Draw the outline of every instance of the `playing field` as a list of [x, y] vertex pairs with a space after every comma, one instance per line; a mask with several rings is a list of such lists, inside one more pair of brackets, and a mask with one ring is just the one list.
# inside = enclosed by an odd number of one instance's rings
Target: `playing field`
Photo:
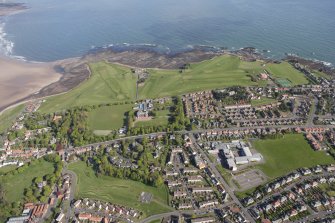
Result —
[[30, 165], [25, 171], [21, 173], [17, 173], [14, 175], [2, 176], [0, 177], [0, 181], [4, 183], [5, 189], [7, 191], [6, 196], [6, 200], [11, 203], [11, 202], [20, 201], [23, 197], [24, 189], [29, 187], [32, 183], [32, 180], [36, 177], [42, 177], [47, 174], [51, 174], [54, 171], [53, 164], [46, 161], [42, 159], [39, 159], [39, 160]]
[[308, 84], [308, 81], [304, 75], [304, 74], [295, 69], [293, 66], [286, 62], [283, 62], [279, 64], [267, 64], [265, 68], [268, 72], [269, 71], [274, 78], [282, 79], [286, 79], [290, 81], [292, 86], [297, 85]]
[[102, 62], [90, 64], [90, 68], [92, 72], [92, 75], [90, 79], [74, 89], [67, 93], [49, 98], [42, 105], [40, 109], [41, 113], [48, 113], [65, 109], [72, 106], [81, 105], [90, 105], [108, 103], [118, 101], [131, 101], [135, 100], [136, 90], [136, 76], [132, 74], [129, 68], [117, 65], [109, 64]]
[[170, 112], [167, 110], [163, 110], [161, 111], [156, 111], [156, 117], [153, 118], [153, 119], [145, 121], [136, 121], [135, 126], [136, 127], [140, 127], [157, 126], [164, 126], [168, 124], [168, 120], [170, 115]]
[[17, 117], [24, 108], [24, 105], [22, 104], [10, 109], [3, 112], [0, 116], [0, 133], [1, 133], [11, 126]]
[[[90, 198], [127, 206], [131, 207], [144, 212], [146, 216], [152, 215], [173, 210], [168, 205], [168, 193], [165, 185], [158, 188], [152, 187], [136, 181], [119, 179], [106, 176], [96, 177], [94, 171], [83, 162], [80, 161], [69, 165], [69, 169], [75, 172], [78, 177], [78, 183], [76, 193], [76, 197], [85, 198]], [[147, 192], [153, 194], [153, 201], [149, 204], [144, 204], [139, 201], [140, 192]]]
[[312, 149], [305, 139], [303, 135], [299, 134], [289, 134], [280, 139], [270, 140], [258, 140], [253, 143], [253, 146], [262, 154], [265, 159], [265, 164], [263, 164], [258, 166], [265, 174], [271, 178], [275, 178], [286, 174], [298, 168], [307, 167], [311, 167], [320, 164], [326, 164], [335, 163], [333, 158], [331, 156], [327, 156], [325, 152], [317, 152]]
[[265, 105], [270, 104], [277, 101], [276, 99], [263, 97], [258, 100], [251, 100], [251, 105], [255, 107]]
[[125, 115], [128, 111], [132, 110], [132, 104], [126, 104], [124, 105], [117, 105], [102, 107], [93, 110], [89, 112], [88, 119], [90, 129], [95, 130], [113, 130], [121, 128], [124, 124], [124, 121], [126, 117]]

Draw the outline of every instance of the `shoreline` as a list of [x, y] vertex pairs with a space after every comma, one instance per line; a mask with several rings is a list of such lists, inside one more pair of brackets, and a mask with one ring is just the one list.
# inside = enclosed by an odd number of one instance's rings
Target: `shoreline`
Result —
[[[159, 53], [152, 50], [141, 49], [121, 50], [114, 50], [111, 48], [104, 48], [97, 50], [91, 51], [81, 57], [72, 58], [51, 62], [30, 62], [4, 56], [0, 56], [0, 65], [2, 68], [0, 75], [0, 116], [3, 111], [29, 101], [37, 99], [41, 99], [65, 93], [71, 90], [90, 78], [91, 73], [87, 63], [90, 63], [104, 60], [109, 63], [115, 63], [131, 67], [148, 68], [171, 69], [179, 69], [183, 64], [190, 63], [195, 63], [211, 59], [218, 56], [225, 55], [237, 56], [246, 61], [252, 61], [261, 60], [265, 62], [271, 62], [290, 61], [303, 62], [304, 65], [310, 65], [314, 68], [327, 68], [331, 75], [335, 76], [335, 70], [325, 66], [322, 62], [318, 62], [290, 55], [280, 60], [275, 60], [267, 58], [252, 47], [248, 47], [233, 51], [223, 49], [215, 50], [194, 49], [175, 54]], [[7, 75], [2, 74], [4, 70]]]

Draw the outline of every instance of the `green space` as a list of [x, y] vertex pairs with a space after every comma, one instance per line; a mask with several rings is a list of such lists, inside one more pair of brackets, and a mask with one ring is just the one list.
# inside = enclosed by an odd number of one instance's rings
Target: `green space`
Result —
[[136, 91], [136, 85], [137, 77], [131, 73], [130, 69], [126, 67], [118, 65], [110, 64], [103, 62], [94, 63], [89, 65], [92, 72], [91, 78], [69, 92], [64, 94], [48, 98], [46, 102], [42, 104], [40, 111], [43, 113], [49, 113], [62, 110], [73, 106], [84, 105], [93, 105], [110, 103], [118, 101], [131, 101], [135, 99]]
[[53, 173], [54, 169], [53, 164], [42, 159], [40, 159], [33, 162], [25, 169], [22, 172], [20, 171], [0, 177], [0, 181], [3, 182], [4, 187], [6, 192], [6, 198], [7, 202], [11, 202], [20, 201], [24, 196], [24, 189], [30, 187], [32, 183], [32, 180], [36, 177], [43, 177], [44, 175]]
[[[192, 64], [186, 69], [181, 72], [177, 69], [166, 70], [162, 69], [148, 69], [149, 76], [139, 88], [139, 99], [155, 98], [180, 95], [185, 93], [234, 86], [265, 86], [268, 81], [257, 81], [257, 75], [265, 69], [269, 71], [274, 78], [287, 81], [291, 85], [306, 84], [308, 81], [303, 74], [292, 67], [289, 63], [285, 62], [278, 64], [267, 64], [264, 68], [261, 61], [251, 62], [242, 61], [239, 57], [227, 55], [225, 55], [198, 63]], [[134, 101], [136, 98], [136, 85], [137, 77], [133, 74], [129, 68], [121, 65], [111, 64], [105, 62], [91, 63], [90, 68], [92, 72], [91, 78], [69, 92], [64, 94], [48, 98], [46, 102], [42, 104], [40, 111], [43, 113], [49, 113], [62, 110], [72, 106], [85, 105], [93, 105], [111, 103], [123, 101]]]
[[260, 62], [247, 62], [241, 61], [238, 57], [225, 55], [209, 60], [194, 64], [191, 64], [190, 68], [180, 73], [179, 70], [171, 70], [153, 69], [149, 70], [150, 75], [148, 79], [145, 83], [139, 90], [141, 98], [163, 97], [166, 96], [180, 95], [188, 92], [192, 92], [238, 85], [243, 86], [259, 85], [264, 83], [252, 82], [250, 76], [259, 74], [263, 69]]
[[332, 79], [331, 78], [331, 76], [323, 72], [317, 71], [313, 70], [315, 71], [312, 71], [313, 74], [318, 77], [322, 77], [327, 79], [328, 80]]
[[273, 76], [271, 77], [278, 78], [284, 85], [284, 80], [287, 79], [286, 81], [289, 80], [293, 86], [296, 85], [308, 84], [308, 80], [306, 78], [304, 74], [297, 70], [291, 65], [287, 62], [283, 62], [279, 64], [267, 64], [265, 69]]
[[136, 121], [135, 123], [135, 127], [143, 127], [156, 126], [160, 126], [167, 125], [170, 114], [169, 110], [162, 110], [160, 111], [155, 111], [156, 115], [155, 117], [150, 120], [144, 121]]
[[265, 105], [270, 104], [277, 101], [278, 100], [271, 98], [263, 97], [258, 100], [251, 100], [251, 105], [255, 107]]
[[328, 196], [334, 197], [335, 195], [335, 183], [331, 183], [333, 184], [320, 184], [319, 187], [322, 191], [328, 194]]
[[3, 112], [0, 116], [0, 133], [4, 132], [7, 129], [11, 126], [19, 114], [23, 111], [24, 107], [24, 104], [23, 104], [7, 110]]
[[124, 126], [124, 121], [126, 118], [126, 113], [131, 110], [132, 110], [132, 104], [126, 104], [122, 105], [117, 105], [100, 107], [89, 112], [88, 118], [89, 128], [93, 130], [113, 130], [118, 129]]
[[8, 166], [1, 167], [0, 170], [0, 175], [6, 174], [7, 173], [11, 171], [16, 169], [18, 167], [15, 165], [6, 165]]
[[325, 152], [321, 151], [314, 151], [305, 139], [302, 134], [288, 134], [283, 136], [283, 138], [275, 139], [258, 140], [253, 142], [253, 146], [256, 150], [262, 154], [265, 160], [265, 164], [262, 164], [258, 166], [265, 174], [271, 178], [275, 178], [286, 174], [296, 169], [304, 167], [310, 167], [318, 165], [334, 163], [334, 159], [330, 156], [327, 156]]
[[[75, 163], [71, 163], [68, 168], [77, 174], [78, 179], [76, 193], [76, 198], [90, 198], [105, 201], [134, 208], [143, 212], [147, 216], [165, 212], [173, 210], [168, 205], [168, 192], [166, 186], [164, 185], [158, 188], [149, 186], [139, 182], [115, 178], [107, 176], [96, 176], [92, 168], [87, 166], [84, 162], [80, 161]], [[153, 199], [150, 204], [144, 204], [139, 201], [139, 197], [142, 192], [147, 192], [153, 194]]]

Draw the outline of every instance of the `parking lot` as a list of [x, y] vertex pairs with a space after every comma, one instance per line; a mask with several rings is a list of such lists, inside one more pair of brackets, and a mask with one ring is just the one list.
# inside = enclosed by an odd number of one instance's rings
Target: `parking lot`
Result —
[[258, 170], [251, 170], [237, 175], [235, 175], [233, 179], [239, 184], [241, 190], [246, 190], [251, 188], [256, 187], [266, 182], [267, 177], [266, 177], [262, 171]]

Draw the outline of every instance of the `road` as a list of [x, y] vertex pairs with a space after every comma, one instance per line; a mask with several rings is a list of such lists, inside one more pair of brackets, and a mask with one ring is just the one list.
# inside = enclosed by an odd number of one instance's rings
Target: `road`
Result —
[[239, 205], [243, 213], [249, 222], [255, 222], [254, 220], [249, 213], [247, 209], [243, 207], [243, 206], [235, 195], [233, 191], [228, 184], [223, 178], [217, 169], [215, 165], [210, 159], [206, 153], [200, 147], [197, 143], [195, 138], [194, 138], [193, 134], [189, 134], [190, 138], [191, 139], [193, 144], [198, 152], [199, 153], [206, 159], [208, 167], [209, 167], [212, 172], [215, 176], [220, 182], [224, 187], [226, 191], [235, 203]]
[[[154, 215], [140, 221], [140, 223], [149, 223], [152, 221], [161, 219], [166, 217], [173, 216], [187, 215], [198, 214], [206, 212], [213, 212], [213, 209], [200, 209], [196, 210], [182, 210], [170, 212]], [[228, 207], [233, 204], [233, 202], [230, 202], [226, 203], [217, 207], [218, 208], [223, 208]]]
[[[70, 175], [70, 193], [69, 202], [64, 204], [63, 209], [65, 209], [65, 214], [66, 222], [70, 222], [70, 219], [74, 217], [74, 211], [72, 208], [71, 204], [73, 201], [75, 196], [76, 190], [77, 180], [77, 176], [74, 172], [67, 169], [67, 166], [65, 166], [63, 169], [63, 174], [67, 174]], [[66, 165], [68, 164], [64, 164]]]

